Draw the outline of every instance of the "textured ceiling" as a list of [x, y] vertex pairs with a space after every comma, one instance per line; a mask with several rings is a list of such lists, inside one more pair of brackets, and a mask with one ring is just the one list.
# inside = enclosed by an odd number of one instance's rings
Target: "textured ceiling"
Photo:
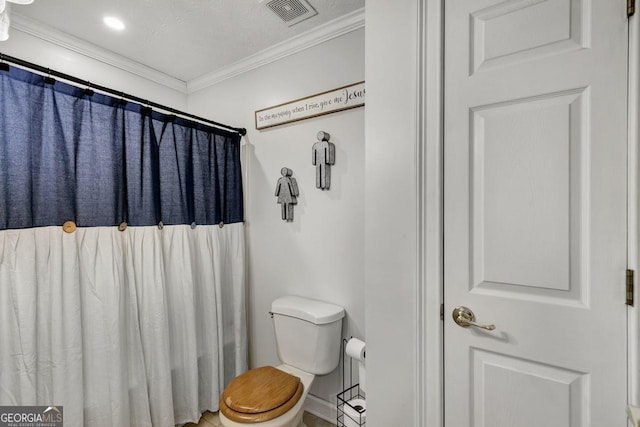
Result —
[[[300, 23], [290, 27], [258, 0], [38, 0], [27, 6], [14, 5], [12, 12], [35, 21], [42, 25], [81, 39], [184, 81], [188, 81], [223, 68], [235, 62], [336, 18], [363, 7], [366, 0], [307, 0], [319, 13]], [[126, 30], [122, 32], [115, 32], [104, 25], [102, 20], [105, 15], [117, 16], [125, 22]]]

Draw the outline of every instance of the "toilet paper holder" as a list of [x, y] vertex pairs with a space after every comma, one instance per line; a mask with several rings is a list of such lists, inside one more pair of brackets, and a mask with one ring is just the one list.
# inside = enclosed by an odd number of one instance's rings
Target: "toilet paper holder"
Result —
[[347, 367], [345, 364], [346, 347], [349, 340], [343, 339], [342, 344], [341, 363], [342, 391], [337, 396], [337, 427], [357, 427], [366, 426], [366, 395], [359, 383], [353, 385], [353, 370], [354, 358], [347, 355], [349, 358], [348, 374], [349, 372], [349, 384], [347, 385], [345, 370]]

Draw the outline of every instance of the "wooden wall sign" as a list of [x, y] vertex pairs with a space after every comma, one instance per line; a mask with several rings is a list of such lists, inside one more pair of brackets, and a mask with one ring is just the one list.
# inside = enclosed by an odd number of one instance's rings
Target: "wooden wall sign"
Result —
[[364, 81], [324, 92], [264, 109], [255, 112], [255, 121], [256, 129], [259, 130], [306, 119], [349, 109], [360, 107], [365, 104], [365, 88]]

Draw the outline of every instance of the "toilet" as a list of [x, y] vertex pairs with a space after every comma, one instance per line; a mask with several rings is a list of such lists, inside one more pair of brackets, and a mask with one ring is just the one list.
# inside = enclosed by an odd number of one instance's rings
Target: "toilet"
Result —
[[252, 369], [238, 376], [227, 386], [220, 399], [220, 421], [224, 427], [246, 427], [250, 424], [259, 427], [305, 427], [302, 419], [304, 402], [316, 375], [325, 375], [336, 369], [339, 361], [342, 329], [342, 320], [345, 314], [344, 308], [333, 304], [296, 296], [284, 296], [273, 301], [270, 313], [273, 319], [278, 355], [282, 364], [276, 367], [266, 366]]

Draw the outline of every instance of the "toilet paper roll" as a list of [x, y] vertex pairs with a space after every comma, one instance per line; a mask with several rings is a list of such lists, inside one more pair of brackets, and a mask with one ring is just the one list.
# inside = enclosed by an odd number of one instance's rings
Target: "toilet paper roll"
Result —
[[343, 405], [343, 413], [344, 411], [343, 423], [345, 427], [359, 427], [365, 425], [366, 419], [366, 401], [363, 399], [357, 398], [349, 401]]
[[365, 361], [365, 357], [366, 343], [356, 338], [352, 338], [347, 342], [346, 349], [346, 354], [352, 358], [359, 361], [363, 362]]

